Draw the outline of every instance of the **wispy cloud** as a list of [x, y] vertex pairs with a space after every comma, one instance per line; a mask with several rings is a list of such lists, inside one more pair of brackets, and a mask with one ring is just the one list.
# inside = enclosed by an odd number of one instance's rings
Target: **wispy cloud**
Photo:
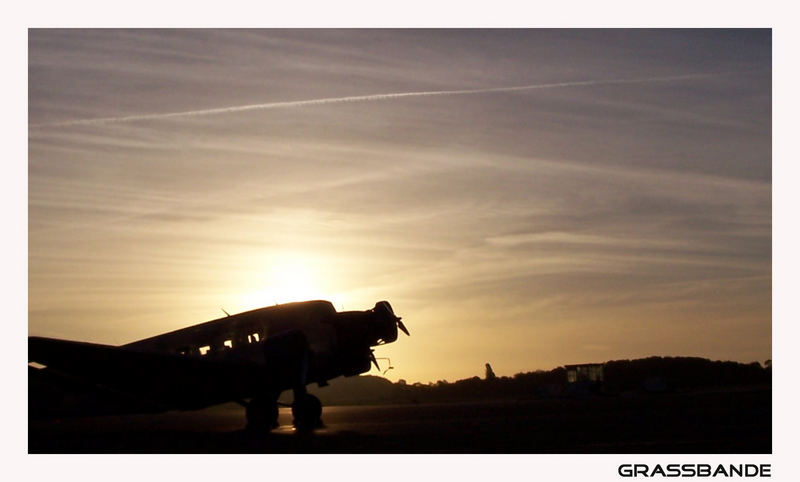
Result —
[[307, 107], [340, 103], [382, 101], [415, 97], [467, 95], [522, 91], [541, 89], [564, 88], [572, 87], [678, 81], [723, 74], [724, 73], [694, 73], [690, 74], [643, 78], [577, 81], [474, 89], [447, 90], [391, 93], [340, 97], [265, 103], [178, 112], [142, 114], [126, 116], [85, 119], [78, 119], [49, 123], [30, 124], [31, 128], [61, 127], [129, 122], [227, 114], [250, 111]]

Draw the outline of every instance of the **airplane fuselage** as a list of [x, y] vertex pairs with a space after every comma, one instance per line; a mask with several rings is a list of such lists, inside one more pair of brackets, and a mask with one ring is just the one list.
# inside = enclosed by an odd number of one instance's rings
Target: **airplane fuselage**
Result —
[[375, 359], [371, 347], [396, 341], [399, 328], [407, 332], [387, 301], [380, 301], [371, 310], [338, 312], [329, 301], [307, 301], [263, 308], [225, 317], [141, 340], [118, 347], [35, 337], [29, 338], [29, 360], [46, 365], [52, 372], [80, 378], [116, 393], [128, 393], [152, 404], [155, 409], [192, 409], [232, 400], [258, 399], [276, 399], [282, 390], [292, 389], [302, 396], [308, 383], [326, 384], [327, 380], [340, 376], [351, 376], [366, 372]]

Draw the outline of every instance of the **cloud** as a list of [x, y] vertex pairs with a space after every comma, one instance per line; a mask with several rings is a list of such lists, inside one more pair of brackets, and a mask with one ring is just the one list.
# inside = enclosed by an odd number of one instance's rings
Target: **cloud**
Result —
[[31, 124], [30, 127], [35, 129], [87, 125], [94, 125], [129, 122], [227, 114], [250, 111], [306, 107], [342, 103], [382, 101], [413, 97], [465, 95], [521, 91], [529, 90], [604, 85], [630, 84], [687, 80], [714, 75], [719, 75], [723, 73], [694, 73], [692, 74], [627, 79], [595, 80], [537, 84], [515, 86], [474, 89], [446, 90], [394, 93], [327, 98], [254, 104], [237, 106], [166, 113], [157, 113], [87, 119], [78, 119], [49, 123]]

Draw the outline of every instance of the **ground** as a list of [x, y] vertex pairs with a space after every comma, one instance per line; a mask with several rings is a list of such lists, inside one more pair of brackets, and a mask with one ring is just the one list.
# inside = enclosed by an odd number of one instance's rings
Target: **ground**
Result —
[[281, 409], [279, 417], [280, 427], [269, 433], [253, 433], [244, 429], [244, 409], [236, 404], [227, 404], [192, 412], [169, 412], [161, 414], [68, 418], [57, 420], [31, 420], [29, 424], [29, 453], [771, 453], [771, 389], [746, 389], [667, 393], [637, 393], [602, 396], [466, 403], [324, 407], [323, 415], [324, 427], [312, 432], [299, 432], [292, 429], [289, 409]]

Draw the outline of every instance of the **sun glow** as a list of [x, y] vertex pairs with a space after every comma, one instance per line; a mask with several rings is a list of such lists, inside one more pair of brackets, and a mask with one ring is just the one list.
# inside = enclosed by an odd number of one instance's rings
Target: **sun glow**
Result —
[[242, 304], [249, 309], [283, 303], [316, 299], [326, 299], [325, 294], [320, 286], [321, 281], [317, 271], [313, 267], [315, 263], [311, 262], [308, 257], [295, 254], [283, 254], [271, 256], [258, 266], [253, 268], [252, 277], [247, 286], [258, 288], [242, 296]]

